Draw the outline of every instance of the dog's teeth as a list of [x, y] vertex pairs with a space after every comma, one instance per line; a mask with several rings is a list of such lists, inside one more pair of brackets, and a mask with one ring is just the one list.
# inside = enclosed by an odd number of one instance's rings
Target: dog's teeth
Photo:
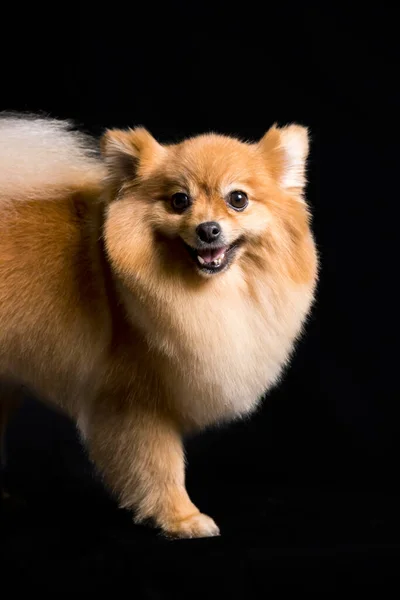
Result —
[[211, 266], [215, 267], [219, 267], [221, 264], [225, 256], [225, 254], [222, 255], [210, 263], [206, 263], [206, 261], [199, 255], [197, 255], [197, 258], [200, 264], [203, 265], [208, 264]]

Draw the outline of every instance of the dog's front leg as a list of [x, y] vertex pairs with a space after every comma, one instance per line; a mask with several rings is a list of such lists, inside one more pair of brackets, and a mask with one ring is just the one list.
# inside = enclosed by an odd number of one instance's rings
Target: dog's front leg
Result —
[[90, 455], [108, 484], [119, 498], [121, 507], [132, 509], [138, 522], [150, 519], [168, 535], [175, 537], [206, 537], [218, 535], [219, 529], [211, 518], [201, 513], [191, 501], [185, 487], [185, 473], [184, 454], [181, 437], [177, 427], [169, 417], [154, 411], [130, 408], [95, 411], [89, 426], [87, 440]]

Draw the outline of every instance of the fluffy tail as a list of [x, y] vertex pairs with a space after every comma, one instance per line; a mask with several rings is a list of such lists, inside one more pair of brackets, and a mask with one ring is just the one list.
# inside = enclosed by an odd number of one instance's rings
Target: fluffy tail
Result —
[[40, 198], [51, 197], [56, 192], [82, 187], [98, 187], [104, 175], [102, 162], [98, 156], [96, 145], [90, 137], [73, 130], [71, 123], [67, 122], [33, 116], [0, 114], [0, 198], [7, 198], [17, 200], [31, 197]]

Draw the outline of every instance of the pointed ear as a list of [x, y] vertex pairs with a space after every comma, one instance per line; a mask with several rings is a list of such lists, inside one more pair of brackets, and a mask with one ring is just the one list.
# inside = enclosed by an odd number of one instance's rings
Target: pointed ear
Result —
[[166, 149], [158, 143], [146, 129], [139, 127], [138, 128], [125, 130], [108, 130], [101, 139], [100, 144], [100, 148], [108, 169], [109, 180], [118, 186], [129, 180], [146, 177], [164, 155]]
[[275, 124], [266, 134], [258, 144], [267, 161], [271, 173], [279, 185], [283, 188], [291, 191], [300, 195], [303, 194], [306, 181], [306, 163], [309, 152], [309, 134], [307, 128], [296, 124], [292, 124], [282, 128], [278, 128]]

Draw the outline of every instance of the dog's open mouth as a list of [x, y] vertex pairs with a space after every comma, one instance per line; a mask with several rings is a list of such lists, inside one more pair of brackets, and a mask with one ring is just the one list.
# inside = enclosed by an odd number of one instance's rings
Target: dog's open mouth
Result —
[[228, 246], [194, 248], [184, 243], [184, 244], [199, 270], [206, 273], [216, 273], [221, 271], [227, 267], [232, 261], [234, 255], [241, 242], [239, 240]]

